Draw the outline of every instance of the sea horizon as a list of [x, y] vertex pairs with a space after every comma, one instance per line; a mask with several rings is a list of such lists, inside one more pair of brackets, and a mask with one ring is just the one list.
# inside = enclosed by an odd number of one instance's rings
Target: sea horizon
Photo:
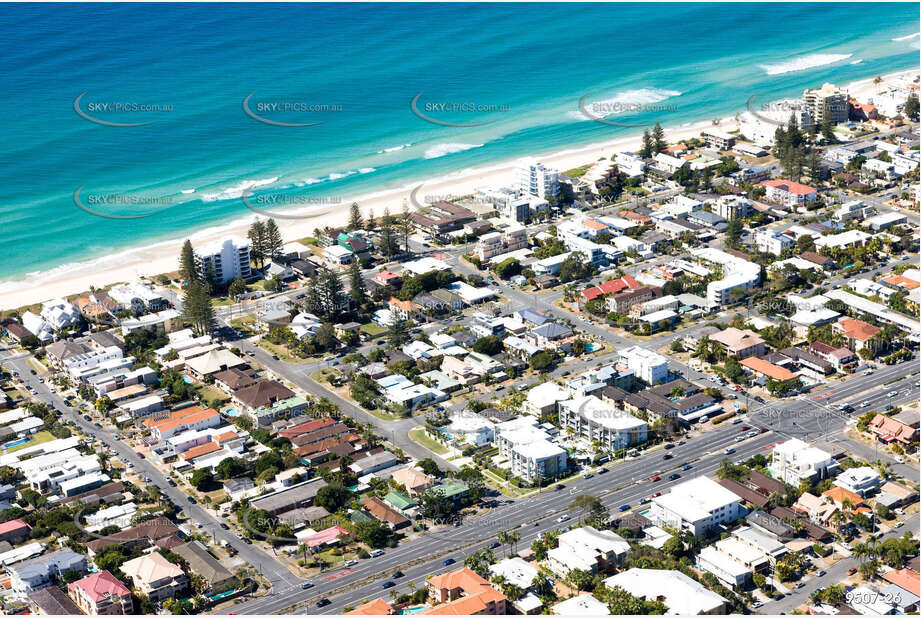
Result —
[[[858, 7], [847, 5], [823, 21], [807, 43], [781, 32], [754, 36], [752, 19], [815, 19], [827, 5], [746, 6], [729, 17], [713, 5], [655, 5], [673, 14], [649, 17], [649, 5], [388, 5], [375, 12], [362, 3], [335, 12], [325, 5], [225, 5], [219, 17], [193, 5], [167, 5], [153, 16], [144, 5], [27, 5], [0, 16], [12, 50], [0, 80], [14, 105], [2, 120], [9, 145], [3, 173], [9, 190], [0, 203], [1, 289], [30, 277], [210, 230], [256, 215], [239, 199], [245, 191], [285, 193], [346, 208], [350, 200], [539, 154], [580, 149], [638, 134], [653, 121], [670, 128], [735, 114], [754, 96], [759, 102], [799, 96], [803, 89], [829, 82], [844, 84], [918, 66], [918, 13], [896, 3], [885, 16], [860, 14], [866, 25], [858, 37], [846, 25]], [[127, 221], [99, 217], [79, 209], [73, 197], [79, 187], [83, 196], [121, 197], [116, 206], [101, 200], [93, 209], [114, 216], [159, 213]], [[541, 22], [577, 38], [554, 53], [537, 45]], [[719, 54], [689, 37], [696, 23], [727, 38]], [[159, 29], [163, 45], [175, 44], [175, 57], [136, 43]], [[581, 100], [623, 126], [592, 122], [578, 105]], [[438, 103], [473, 105], [484, 110], [443, 112]], [[81, 33], [69, 28], [89, 12], [95, 19]], [[489, 28], [515, 18], [521, 33]], [[210, 29], [220, 40], [196, 38], [193, 26]], [[38, 57], [31, 36], [52, 37]], [[336, 53], [358, 37], [362, 42], [341, 59]], [[453, 45], [437, 45], [432, 26]], [[298, 27], [315, 35], [306, 42], [297, 39]], [[612, 36], [622, 43], [618, 50], [602, 44]], [[278, 114], [272, 104], [288, 104], [292, 111]], [[138, 112], [132, 105], [152, 105], [160, 110]], [[654, 25], [640, 50], [639, 34]], [[305, 112], [306, 104], [326, 109]], [[678, 41], [682, 49], [661, 46]]]

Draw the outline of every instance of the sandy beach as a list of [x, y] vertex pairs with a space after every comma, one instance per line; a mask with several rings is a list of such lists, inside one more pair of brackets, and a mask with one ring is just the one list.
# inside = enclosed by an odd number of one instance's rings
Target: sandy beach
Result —
[[[184, 237], [151, 246], [128, 250], [116, 256], [109, 256], [70, 267], [59, 273], [51, 271], [30, 276], [23, 280], [0, 283], [0, 309], [7, 310], [88, 291], [91, 286], [100, 287], [177, 270], [180, 249]], [[347, 222], [350, 202], [357, 202], [366, 214], [370, 209], [379, 217], [387, 207], [393, 213], [399, 213], [415, 189], [419, 203], [424, 203], [424, 196], [459, 196], [471, 194], [475, 188], [483, 186], [499, 187], [513, 185], [516, 160], [465, 170], [463, 174], [449, 175], [423, 183], [417, 182], [405, 187], [347, 199], [337, 206], [305, 210], [302, 218], [277, 220], [286, 242], [313, 235], [314, 228], [342, 226]], [[564, 171], [595, 162], [602, 157], [609, 158], [617, 151], [639, 149], [642, 131], [638, 128], [636, 134], [613, 141], [551, 153], [536, 152], [532, 155], [548, 165]], [[188, 235], [195, 246], [233, 235], [244, 236], [254, 215], [246, 219]], [[676, 142], [698, 135], [702, 129], [713, 125], [710, 119], [677, 127], [665, 127], [666, 140]], [[870, 78], [847, 85], [849, 90], [862, 99], [880, 88]], [[917, 70], [888, 74], [883, 82], [903, 83], [917, 75]], [[721, 122], [720, 128], [725, 131], [737, 129], [734, 118], [728, 117]], [[282, 210], [288, 216], [296, 211]]]

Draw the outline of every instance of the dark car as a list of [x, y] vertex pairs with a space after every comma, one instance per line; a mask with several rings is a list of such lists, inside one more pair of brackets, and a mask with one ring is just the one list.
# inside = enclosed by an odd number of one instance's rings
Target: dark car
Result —
[[608, 472], [608, 469], [604, 467], [603, 467], [598, 470], [598, 474], [603, 474]]
[[175, 481], [171, 479], [167, 479], [167, 483], [171, 486], [174, 487], [178, 486], [177, 485]]
[[499, 541], [495, 541], [491, 543], [490, 542], [489, 548], [492, 549], [498, 548], [501, 547], [501, 543], [497, 542]]
[[381, 586], [382, 589], [387, 589], [395, 586], [394, 582], [388, 580], [382, 583]]
[[625, 505], [621, 505], [618, 510], [621, 512], [622, 512], [626, 511], [630, 509], [630, 505], [628, 504], [623, 504]]
[[404, 576], [403, 572], [398, 570], [391, 575], [391, 577], [395, 579], [404, 577]]
[[738, 429], [741, 431], [748, 431], [752, 428], [751, 427], [747, 425], [743, 425]]
[[772, 597], [774, 599], [772, 600], [778, 601], [784, 598], [786, 596], [782, 593], [778, 593]]
[[187, 501], [192, 504], [196, 504], [197, 502], [194, 497], [190, 496], [188, 498], [187, 496]]
[[220, 522], [220, 527], [225, 530], [229, 530], [229, 526], [225, 523], [224, 522]]
[[664, 449], [666, 449], [666, 450], [674, 448], [675, 445], [671, 443], [668, 443], [664, 445]]
[[242, 540], [245, 544], [250, 545], [252, 544], [252, 540], [247, 537], [243, 537]]
[[324, 607], [331, 604], [330, 600], [326, 598], [322, 598], [316, 602], [316, 607]]
[[680, 478], [682, 476], [681, 475], [677, 473], [672, 473], [674, 474], [669, 475], [668, 479], [671, 480], [676, 480]]
[[455, 563], [455, 561], [453, 558], [449, 558], [445, 560], [442, 562], [443, 566], [449, 566]]
[[560, 484], [557, 484], [555, 487], [556, 490], [561, 490], [565, 488], [564, 485]]
[[673, 455], [669, 453], [667, 453], [663, 456], [663, 460], [668, 460], [673, 458]]
[[593, 477], [594, 475], [591, 473], [587, 473], [583, 475], [584, 480], [585, 479], [589, 479]]
[[92, 420], [90, 416], [88, 414], [84, 414], [83, 417], [86, 421], [90, 421]]

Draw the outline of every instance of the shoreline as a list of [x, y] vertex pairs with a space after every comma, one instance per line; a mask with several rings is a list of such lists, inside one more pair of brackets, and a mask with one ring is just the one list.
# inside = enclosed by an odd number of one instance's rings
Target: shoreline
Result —
[[[349, 215], [348, 203], [357, 202], [365, 216], [372, 209], [378, 218], [386, 207], [398, 214], [413, 191], [424, 186], [427, 194], [466, 196], [481, 186], [505, 186], [513, 182], [516, 162], [526, 156], [535, 158], [563, 172], [612, 156], [615, 150], [636, 150], [641, 144], [641, 131], [637, 126], [637, 134], [544, 154], [538, 152], [507, 160], [464, 169], [426, 180], [415, 181], [397, 188], [385, 189], [346, 199], [334, 206], [284, 210], [283, 214], [290, 216], [303, 213], [303, 217], [295, 219], [277, 218], [285, 243], [312, 235], [315, 228], [342, 226], [346, 223]], [[197, 244], [203, 244], [233, 235], [245, 237], [249, 224], [257, 218], [266, 218], [255, 213], [248, 216], [188, 233], [179, 238], [169, 239], [76, 263], [63, 265], [44, 271], [26, 274], [24, 278], [0, 282], [0, 310], [10, 310], [89, 291], [92, 286], [98, 288], [143, 277], [149, 277], [177, 270], [180, 247], [186, 238]], [[702, 129], [713, 125], [711, 119], [670, 127], [663, 127], [668, 143], [698, 136]], [[850, 93], [864, 96], [875, 88], [874, 77], [850, 82], [846, 87]], [[883, 81], [910, 80], [918, 74], [917, 69], [908, 69], [883, 75]], [[725, 131], [737, 126], [732, 114], [722, 119], [719, 126]]]

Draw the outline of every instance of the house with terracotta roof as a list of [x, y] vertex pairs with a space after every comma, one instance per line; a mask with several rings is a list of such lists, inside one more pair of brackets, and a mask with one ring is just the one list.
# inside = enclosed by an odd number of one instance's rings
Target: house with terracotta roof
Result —
[[238, 367], [231, 367], [213, 375], [215, 385], [228, 395], [232, 395], [236, 391], [251, 386], [258, 381], [248, 372]]
[[169, 598], [175, 598], [188, 588], [188, 578], [180, 567], [170, 562], [158, 552], [154, 551], [137, 558], [124, 562], [120, 568], [125, 575], [132, 580], [134, 588], [148, 597], [150, 601], [157, 603]]
[[89, 615], [129, 615], [134, 613], [133, 599], [130, 590], [107, 570], [102, 570], [74, 582], [68, 585], [68, 592], [70, 597], [83, 613]]
[[580, 298], [580, 303], [582, 303], [618, 293], [628, 289], [634, 289], [642, 286], [629, 274], [617, 279], [610, 279], [598, 285], [589, 287], [581, 291]]
[[465, 567], [456, 571], [436, 575], [428, 580], [429, 598], [436, 604], [420, 613], [432, 615], [502, 615], [507, 613], [506, 608], [507, 598], [489, 584], [489, 582], [469, 568]]
[[759, 376], [778, 381], [785, 382], [791, 381], [797, 378], [796, 374], [783, 367], [776, 365], [766, 360], [752, 356], [739, 362], [742, 367]]
[[191, 448], [179, 454], [179, 458], [185, 462], [192, 463], [197, 459], [210, 455], [222, 449], [221, 447], [213, 441], [211, 441]]
[[810, 251], [804, 251], [797, 256], [802, 259], [817, 265], [825, 270], [828, 270], [834, 268], [835, 263], [832, 258]]
[[160, 442], [180, 433], [191, 430], [201, 430], [220, 426], [223, 422], [218, 412], [209, 408], [205, 409], [199, 406], [192, 406], [171, 412], [166, 417], [147, 419], [142, 423], [151, 431], [151, 436], [155, 441]]
[[877, 414], [868, 426], [868, 431], [876, 435], [878, 440], [885, 444], [899, 443], [905, 450], [914, 450], [918, 444], [918, 429], [912, 427], [900, 421], [882, 414]]
[[867, 323], [861, 320], [849, 318], [840, 318], [837, 322], [832, 325], [833, 332], [839, 333], [843, 336], [850, 350], [858, 351], [869, 344], [870, 340], [883, 329]]
[[397, 510], [375, 496], [370, 496], [359, 501], [371, 515], [394, 530], [408, 526], [410, 521]]
[[[863, 498], [858, 494], [842, 487], [835, 486], [828, 490], [823, 492], [822, 496], [828, 498], [839, 510], [850, 512], [857, 510], [863, 505]], [[845, 501], [851, 505], [850, 508], [845, 509], [844, 506]]]
[[881, 575], [882, 578], [917, 597], [921, 596], [921, 575], [918, 573], [907, 568], [901, 569], [893, 569]]
[[323, 418], [315, 419], [292, 426], [279, 432], [279, 437], [293, 438], [301, 434], [310, 432], [336, 423], [336, 421], [328, 416]]
[[420, 308], [412, 301], [404, 301], [392, 296], [388, 301], [389, 310], [397, 317], [404, 320], [412, 318], [412, 315]]
[[780, 179], [761, 181], [760, 186], [765, 187], [766, 191], [765, 197], [770, 200], [793, 208], [804, 205], [813, 201], [817, 198], [817, 189], [797, 182]]
[[344, 613], [344, 615], [367, 615], [371, 616], [384, 615], [393, 615], [397, 613], [393, 607], [382, 599], [379, 598], [372, 601], [367, 602], [360, 605], [353, 610]]

